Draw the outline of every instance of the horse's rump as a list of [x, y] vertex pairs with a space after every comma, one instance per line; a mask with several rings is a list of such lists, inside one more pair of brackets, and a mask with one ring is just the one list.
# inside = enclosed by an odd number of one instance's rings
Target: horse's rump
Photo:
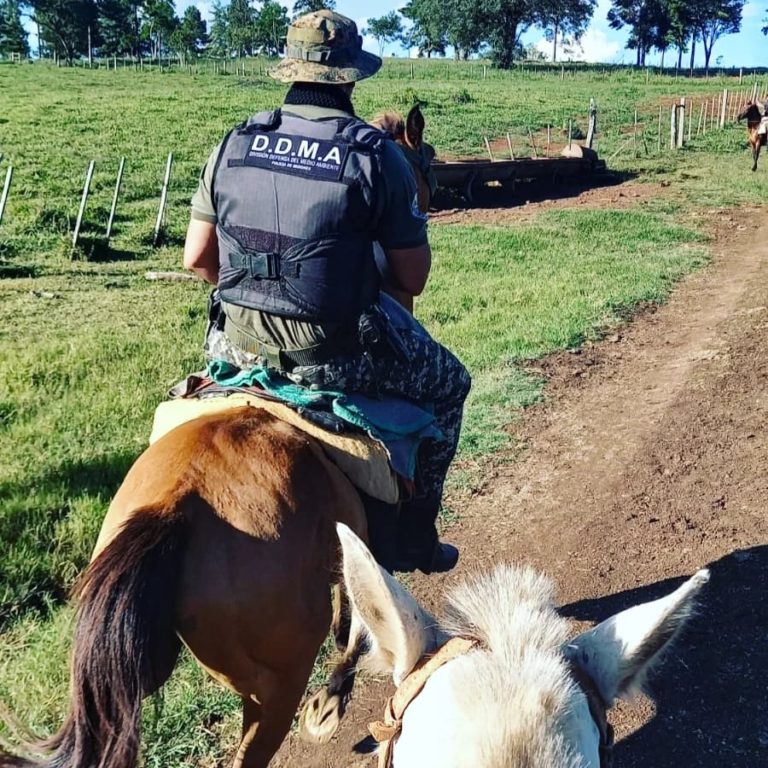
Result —
[[353, 485], [374, 498], [393, 504], [399, 500], [400, 492], [397, 476], [391, 469], [387, 452], [381, 443], [361, 433], [337, 434], [324, 429], [301, 417], [295, 410], [284, 404], [244, 393], [236, 393], [228, 396], [212, 397], [201, 399], [176, 399], [161, 403], [156, 410], [150, 440], [150, 445], [178, 426], [201, 416], [228, 411], [240, 407], [249, 407], [263, 409], [281, 421], [296, 427], [317, 440], [330, 460], [349, 478]]

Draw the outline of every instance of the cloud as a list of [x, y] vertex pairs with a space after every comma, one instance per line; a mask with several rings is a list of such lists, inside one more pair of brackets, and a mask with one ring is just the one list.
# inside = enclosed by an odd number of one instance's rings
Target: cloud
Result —
[[[578, 43], [574, 43], [565, 47], [558, 41], [558, 60], [563, 60], [610, 63], [615, 63], [623, 58], [622, 42], [609, 39], [608, 35], [602, 30], [591, 27], [583, 36]], [[552, 50], [552, 43], [542, 37], [534, 46], [551, 60]]]

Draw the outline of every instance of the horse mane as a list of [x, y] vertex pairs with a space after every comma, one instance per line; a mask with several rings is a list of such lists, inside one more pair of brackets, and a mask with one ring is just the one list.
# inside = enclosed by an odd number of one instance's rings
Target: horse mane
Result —
[[457, 663], [454, 681], [457, 690], [468, 690], [467, 719], [481, 750], [482, 764], [491, 768], [506, 768], [511, 765], [535, 768], [579, 768], [581, 761], [570, 751], [562, 727], [569, 715], [575, 688], [560, 650], [568, 637], [568, 623], [554, 611], [552, 582], [530, 568], [501, 565], [492, 572], [467, 581], [451, 590], [441, 624], [447, 632], [476, 640], [491, 653], [471, 654]]
[[750, 100], [745, 105], [741, 112], [738, 115], [736, 119], [740, 121], [744, 119], [753, 122], [757, 121], [759, 123], [762, 117], [758, 106], [755, 101]]
[[395, 111], [391, 110], [377, 114], [372, 120], [370, 124], [390, 133], [394, 138], [404, 137], [405, 133], [405, 121], [402, 115]]
[[501, 654], [511, 659], [517, 659], [532, 648], [539, 650], [558, 649], [567, 639], [568, 623], [555, 612], [553, 601], [553, 585], [549, 579], [528, 567], [519, 567], [507, 564], [498, 566], [490, 573], [468, 580], [454, 588], [449, 594], [443, 625], [449, 633], [469, 637], [476, 640], [495, 654]]

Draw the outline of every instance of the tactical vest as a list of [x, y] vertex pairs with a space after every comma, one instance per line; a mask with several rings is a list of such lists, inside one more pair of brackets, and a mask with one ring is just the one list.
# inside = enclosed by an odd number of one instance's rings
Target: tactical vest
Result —
[[260, 113], [232, 131], [223, 143], [213, 175], [213, 198], [217, 217], [220, 269], [218, 288], [225, 302], [298, 320], [319, 322], [352, 320], [377, 299], [380, 279], [374, 261], [372, 232], [378, 216], [375, 197], [382, 147], [388, 135], [354, 118], [306, 119], [280, 112]]

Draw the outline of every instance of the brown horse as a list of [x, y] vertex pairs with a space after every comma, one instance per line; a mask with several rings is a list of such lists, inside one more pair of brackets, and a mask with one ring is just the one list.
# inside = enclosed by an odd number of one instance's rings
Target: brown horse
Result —
[[752, 151], [753, 162], [752, 171], [756, 171], [761, 148], [768, 143], [768, 135], [759, 133], [762, 116], [756, 103], [750, 100], [736, 119], [740, 122], [746, 118], [747, 126], [748, 141]]
[[[139, 758], [141, 701], [161, 687], [170, 675], [183, 642], [212, 677], [242, 698], [244, 728], [233, 768], [264, 768], [280, 746], [302, 698], [320, 645], [332, 627], [338, 644], [347, 647], [327, 686], [308, 700], [301, 717], [301, 734], [317, 743], [328, 740], [336, 730], [352, 689], [356, 664], [363, 648], [359, 622], [349, 624], [339, 586], [339, 547], [334, 525], [344, 523], [365, 539], [367, 530], [361, 496], [313, 438], [262, 410], [245, 407], [201, 417], [177, 427], [149, 447], [134, 464], [109, 507], [91, 563], [77, 587], [78, 608], [72, 656], [70, 712], [61, 730], [42, 747], [53, 754], [41, 762], [0, 754], [0, 767], [134, 768]], [[414, 152], [422, 153], [423, 118], [417, 107], [409, 114], [401, 140]], [[421, 201], [427, 182], [422, 166], [417, 167]]]
[[[366, 536], [365, 516], [358, 492], [311, 437], [260, 409], [245, 407], [194, 419], [173, 430], [150, 446], [133, 465], [108, 510], [93, 558], [77, 589], [78, 607], [72, 656], [70, 712], [61, 730], [43, 746], [54, 753], [41, 763], [0, 755], [0, 766], [66, 766], [70, 768], [135, 768], [138, 759], [141, 700], [163, 685], [173, 670], [182, 641], [213, 678], [240, 696], [243, 704], [243, 736], [233, 765], [237, 768], [264, 768], [286, 735], [308, 681], [316, 654], [332, 622], [331, 586], [339, 582], [337, 521]], [[311, 700], [303, 718], [303, 729], [317, 742], [331, 736], [343, 711], [360, 648], [355, 630], [348, 651], [326, 691]]]
[[[431, 166], [435, 156], [435, 149], [424, 140], [425, 121], [418, 103], [409, 112], [405, 120], [399, 113], [392, 111], [385, 112], [375, 117], [370, 123], [391, 134], [395, 141], [399, 145], [414, 171], [417, 185], [417, 202], [420, 212], [427, 214], [436, 185]], [[393, 297], [404, 307], [413, 313], [414, 297], [395, 286], [385, 283], [384, 290]]]

